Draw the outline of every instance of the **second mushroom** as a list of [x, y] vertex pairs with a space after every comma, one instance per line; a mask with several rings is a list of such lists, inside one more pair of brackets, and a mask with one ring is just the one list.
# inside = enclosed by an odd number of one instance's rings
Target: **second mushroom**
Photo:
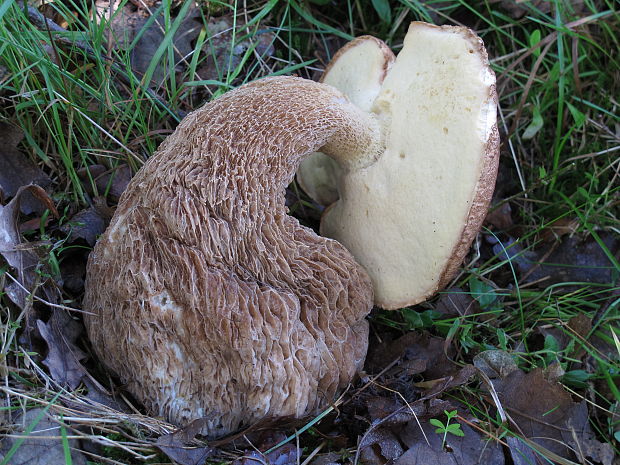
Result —
[[[384, 210], [387, 194], [407, 183], [384, 171], [365, 180], [368, 190], [382, 194], [374, 198], [352, 190], [355, 183], [346, 177], [346, 173], [364, 174], [389, 161], [397, 135], [426, 118], [418, 115], [425, 103], [410, 99], [419, 63], [410, 51], [427, 44], [406, 44], [390, 73], [400, 68], [397, 78], [386, 78], [381, 99], [374, 99], [371, 107], [360, 106], [330, 85], [289, 77], [268, 78], [237, 88], [187, 116], [131, 181], [110, 224], [89, 258], [84, 306], [86, 326], [97, 356], [150, 412], [181, 426], [200, 417], [207, 421], [202, 434], [217, 438], [268, 417], [313, 415], [330, 403], [363, 366], [368, 342], [367, 316], [373, 304], [373, 283], [381, 296], [376, 270], [355, 250], [351, 253], [337, 241], [319, 236], [287, 214], [283, 195], [303, 158], [319, 150], [338, 163], [337, 190], [342, 198], [368, 199], [358, 212], [334, 206], [327, 212], [342, 219], [323, 228], [354, 249], [359, 239], [376, 233], [375, 241], [362, 246], [381, 252], [381, 242], [398, 240], [392, 230], [382, 236], [381, 228], [370, 227], [341, 240], [339, 230], [355, 228], [359, 217]], [[480, 40], [465, 28], [429, 28], [435, 33], [448, 34], [460, 48], [433, 59], [458, 61], [463, 67], [476, 66], [477, 81], [457, 94], [465, 94], [474, 122], [449, 127], [462, 131], [466, 145], [463, 165], [474, 164], [467, 172], [466, 200], [456, 203], [477, 208], [474, 222], [457, 208], [462, 226], [454, 227], [460, 250], [447, 258], [458, 261], [479, 225], [479, 210], [486, 208], [492, 187], [497, 148], [493, 81]], [[384, 212], [381, 223], [400, 227], [392, 217], [411, 214], [400, 209], [407, 194], [401, 194], [393, 212]], [[462, 113], [451, 108], [431, 108], [431, 118], [458, 118]], [[409, 243], [422, 230], [400, 230]], [[411, 210], [432, 208], [418, 200], [406, 207]], [[444, 147], [446, 143], [424, 141], [424, 147]], [[403, 108], [396, 103], [402, 100], [415, 107]], [[474, 56], [461, 59], [460, 49]], [[472, 130], [480, 143], [470, 142]], [[484, 174], [483, 188], [477, 188]]]

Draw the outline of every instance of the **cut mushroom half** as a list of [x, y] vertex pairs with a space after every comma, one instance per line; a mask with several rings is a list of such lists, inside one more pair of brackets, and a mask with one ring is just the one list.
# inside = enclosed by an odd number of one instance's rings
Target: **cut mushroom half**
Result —
[[386, 309], [393, 309], [422, 302], [449, 283], [461, 264], [484, 219], [494, 189], [499, 155], [499, 139], [496, 121], [496, 104], [495, 77], [490, 67], [482, 40], [472, 31], [464, 27], [436, 26], [415, 21], [410, 27], [402, 48], [394, 63], [380, 41], [363, 38], [353, 42], [338, 53], [326, 71], [322, 81], [338, 88], [363, 110], [368, 111], [382, 123], [385, 151], [372, 163], [357, 167], [338, 165], [331, 158], [327, 163], [323, 154], [315, 154], [302, 162], [297, 175], [303, 189], [319, 203], [330, 204], [321, 221], [321, 233], [342, 243], [365, 268], [373, 281], [376, 305]]

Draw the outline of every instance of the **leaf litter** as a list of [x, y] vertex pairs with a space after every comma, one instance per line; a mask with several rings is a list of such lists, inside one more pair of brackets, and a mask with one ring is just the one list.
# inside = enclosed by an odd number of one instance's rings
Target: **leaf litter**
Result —
[[446, 434], [445, 443], [441, 435], [437, 434], [434, 423], [448, 411], [460, 410], [457, 406], [447, 401], [431, 398], [404, 406], [395, 401], [392, 413], [380, 419], [375, 419], [372, 426], [363, 437], [359, 445], [359, 456], [362, 462], [374, 465], [383, 465], [387, 463], [408, 464], [504, 464], [503, 453], [499, 443], [487, 441], [478, 431], [472, 428], [459, 417], [453, 425], [459, 424], [458, 430], [464, 435]]
[[574, 220], [556, 222], [541, 231], [541, 240], [535, 247], [525, 248], [521, 242], [510, 236], [504, 238], [493, 235], [486, 235], [485, 240], [491, 247], [491, 254], [502, 260], [509, 261], [517, 273], [521, 284], [536, 283], [546, 286], [564, 283], [597, 283], [606, 284], [614, 281], [615, 266], [609, 257], [620, 254], [620, 240], [616, 234], [605, 232], [600, 233], [600, 242], [590, 235], [586, 237], [575, 233], [577, 227]]
[[[90, 195], [96, 197], [105, 197], [113, 204], [117, 204], [132, 177], [132, 169], [126, 164], [120, 164], [110, 170], [106, 166], [99, 164], [95, 164], [79, 170], [78, 175]], [[111, 210], [107, 216], [111, 217], [113, 212]]]
[[54, 216], [58, 217], [58, 213], [49, 195], [39, 186], [32, 184], [19, 187], [12, 200], [6, 206], [0, 206], [0, 254], [9, 266], [15, 270], [16, 280], [7, 287], [6, 292], [10, 299], [22, 310], [26, 308], [29, 294], [34, 291], [35, 287], [42, 286], [46, 297], [52, 300], [57, 300], [57, 292], [50, 280], [46, 280], [40, 272], [41, 261], [34, 245], [30, 245], [22, 240], [19, 230], [19, 218], [22, 196], [29, 193], [51, 211]]
[[205, 424], [205, 419], [199, 419], [190, 423], [190, 424], [171, 433], [160, 436], [155, 443], [156, 447], [166, 454], [169, 458], [181, 465], [202, 465], [213, 454], [214, 450], [211, 446], [195, 445], [195, 439]]
[[[515, 464], [540, 462], [531, 444], [536, 444], [544, 451], [585, 463], [588, 459], [606, 465], [614, 458], [611, 448], [596, 439], [589, 425], [585, 401], [576, 402], [555, 380], [552, 370], [523, 372], [510, 354], [500, 350], [482, 352], [472, 359], [475, 366], [456, 364], [451, 341], [425, 333], [410, 333], [373, 345], [366, 368], [369, 373], [381, 373], [376, 377], [364, 376], [367, 395], [352, 393], [353, 402], [341, 409], [342, 418], [334, 418], [334, 425], [357, 429], [361, 433], [357, 459], [372, 465], [399, 464], [442, 464], [505, 463], [503, 449]], [[536, 248], [527, 249], [506, 233], [517, 234], [510, 204], [505, 202], [486, 221], [506, 243], [488, 237], [488, 245], [496, 256], [513, 261], [523, 282], [563, 280], [610, 279], [609, 262], [593, 239], [579, 240], [574, 220], [559, 222], [544, 235]], [[19, 238], [18, 213], [39, 213], [53, 205], [35, 196], [38, 211], [19, 208], [20, 185], [38, 182], [46, 188], [50, 179], [18, 151], [19, 133], [10, 128], [6, 139], [7, 157], [17, 160], [17, 171], [28, 174], [15, 191], [1, 176], [5, 171], [0, 164], [0, 187], [8, 186], [3, 198], [15, 197], [0, 213], [0, 230], [10, 233], [9, 252], [20, 258], [21, 266], [12, 266], [1, 247], [0, 252], [21, 277], [22, 294], [17, 307], [28, 308], [30, 293], [38, 289], [50, 304], [61, 302], [55, 286], [40, 281], [41, 257]], [[82, 364], [87, 355], [80, 347], [81, 327], [76, 319], [56, 307], [49, 318], [36, 318], [37, 335], [47, 344], [47, 355], [43, 362], [55, 382], [74, 388], [84, 381], [93, 397], [101, 393], [83, 377], [86, 372]], [[142, 32], [142, 36], [131, 51], [132, 65], [137, 72], [145, 72], [163, 36], [161, 14], [149, 23], [150, 11], [126, 5], [120, 10], [116, 1], [107, 13], [99, 2], [97, 10], [111, 21], [110, 42], [112, 48], [123, 49]], [[232, 44], [232, 19], [225, 16], [210, 18], [208, 28], [211, 36], [201, 52], [206, 56], [196, 73], [204, 80], [220, 80], [223, 71], [238, 66], [243, 54], [253, 46], [259, 54], [273, 54], [271, 35], [259, 35], [261, 42]], [[477, 369], [485, 375], [520, 436], [505, 436], [501, 441], [480, 431], [492, 429], [467, 415], [467, 406], [451, 399], [450, 390], [471, 384]], [[153, 445], [181, 465], [198, 465], [222, 452], [198, 439], [193, 425], [160, 435]], [[104, 198], [101, 209], [96, 205], [74, 213], [58, 230], [67, 235], [69, 243], [92, 245], [111, 217]], [[433, 307], [445, 317], [466, 318], [486, 306], [500, 304], [499, 299], [485, 300], [484, 290], [476, 294], [475, 282], [469, 293], [456, 287], [442, 294]], [[92, 178], [96, 187], [88, 193], [105, 197], [112, 205], [117, 203], [131, 176], [132, 170], [125, 164], [110, 170], [104, 165], [91, 165], [82, 176], [83, 181]], [[169, 72], [182, 70], [200, 32], [197, 10], [191, 8], [174, 40], [177, 70], [166, 70], [160, 64], [153, 74], [153, 83], [160, 83]], [[272, 452], [265, 444], [234, 461], [234, 465], [291, 465], [299, 463], [302, 452], [290, 443]], [[430, 420], [446, 421], [445, 412], [458, 411], [454, 419], [465, 436], [447, 434], [445, 442]], [[63, 272], [62, 280], [78, 294], [83, 284], [83, 267], [71, 272]], [[313, 460], [316, 465], [351, 462], [332, 452]], [[583, 337], [588, 331], [586, 322], [576, 322], [573, 330]], [[617, 240], [602, 237], [613, 253], [618, 247]], [[78, 255], [72, 264], [85, 263], [86, 255]], [[566, 346], [557, 331], [552, 334], [559, 339], [559, 349]], [[32, 186], [28, 190], [45, 199], [45, 195]], [[332, 430], [326, 437], [338, 445]], [[489, 398], [489, 408], [496, 406], [496, 399]], [[527, 401], [537, 396], [536, 403]]]
[[[109, 43], [112, 49], [125, 50], [136, 40], [135, 46], [129, 50], [132, 69], [141, 76], [146, 73], [160, 45], [163, 41], [166, 28], [166, 20], [163, 13], [163, 9], [156, 9], [157, 14], [153, 15], [148, 5], [144, 4], [140, 9], [130, 3], [119, 0], [111, 2], [107, 0], [98, 0], [95, 5], [98, 20], [105, 23]], [[184, 60], [192, 51], [192, 44], [196, 39], [200, 31], [200, 10], [194, 6], [183, 19], [178, 32], [173, 39], [174, 51], [174, 62], [179, 64], [180, 68], [166, 70], [162, 62], [156, 66], [152, 75], [151, 85], [161, 86], [168, 73], [176, 73], [182, 69]]]
[[240, 458], [233, 461], [233, 465], [297, 465], [301, 456], [302, 451], [292, 444], [289, 443], [271, 452], [261, 452], [254, 450], [248, 451]]
[[81, 363], [87, 356], [77, 345], [77, 341], [82, 333], [82, 326], [65, 311], [56, 308], [48, 321], [37, 320], [37, 327], [41, 336], [47, 344], [48, 349], [46, 358], [42, 362], [48, 367], [51, 377], [61, 385], [74, 389], [78, 387], [87, 371]]
[[75, 465], [87, 465], [86, 456], [78, 450], [79, 443], [77, 439], [66, 439], [69, 434], [66, 427], [63, 435], [61, 423], [53, 419], [44, 408], [32, 408], [13, 416], [12, 435], [4, 438], [0, 444], [0, 456], [5, 459], [1, 462], [13, 465], [46, 465], [71, 463]]
[[[559, 383], [547, 380], [542, 369], [537, 368], [527, 373], [517, 369], [498, 381], [495, 385], [501, 402], [512, 422], [526, 439], [560, 457], [583, 463], [588, 460], [607, 465], [611, 465], [614, 457], [614, 452], [611, 446], [596, 439], [590, 426], [586, 401], [574, 402], [568, 392]], [[522, 449], [509, 448], [513, 456], [523, 454]]]
[[[58, 288], [41, 257], [33, 246], [22, 240], [19, 230], [20, 202], [23, 194], [29, 192], [58, 218], [58, 213], [51, 198], [40, 186], [32, 185], [21, 186], [11, 201], [5, 206], [0, 206], [0, 255], [14, 272], [16, 278], [5, 289], [6, 294], [24, 314], [25, 323], [21, 341], [31, 348], [35, 347], [34, 339], [41, 338], [47, 343], [47, 355], [43, 362], [49, 369], [54, 379], [62, 385], [75, 389], [80, 383], [80, 379], [86, 371], [80, 363], [86, 356], [74, 343], [81, 332], [81, 326], [61, 308], [53, 308], [60, 302], [60, 293]], [[44, 302], [52, 306], [46, 313], [52, 313], [47, 322], [40, 319], [42, 313], [35, 311], [31, 296], [41, 294]]]
[[[97, 0], [96, 7], [98, 17], [106, 22], [111, 48], [125, 51], [133, 41], [138, 40], [129, 51], [133, 70], [142, 76], [147, 72], [160, 45], [164, 40], [165, 18], [161, 10], [153, 11], [145, 5], [136, 8], [132, 5], [118, 0], [112, 3], [106, 0]], [[245, 53], [251, 49], [260, 57], [270, 57], [276, 52], [273, 44], [274, 36], [270, 33], [258, 33], [251, 39], [238, 40], [235, 35], [236, 21], [243, 23], [243, 18], [234, 19], [231, 15], [211, 16], [206, 24], [206, 38], [199, 52], [204, 56], [196, 70], [197, 80], [217, 82], [226, 81], [225, 77], [240, 64]], [[156, 87], [161, 86], [169, 74], [182, 72], [187, 68], [195, 49], [195, 45], [203, 27], [201, 9], [193, 4], [183, 19], [173, 40], [175, 70], [166, 70], [162, 61], [154, 67], [151, 84]], [[171, 22], [177, 18], [172, 17]]]

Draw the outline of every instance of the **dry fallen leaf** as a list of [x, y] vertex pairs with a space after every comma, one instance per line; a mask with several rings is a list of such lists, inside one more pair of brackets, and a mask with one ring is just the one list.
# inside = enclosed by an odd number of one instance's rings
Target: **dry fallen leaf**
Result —
[[[370, 428], [364, 435], [359, 445], [360, 462], [372, 465], [385, 465], [389, 463], [405, 465], [431, 465], [458, 464], [462, 465], [485, 464], [502, 465], [504, 462], [502, 449], [498, 443], [486, 441], [479, 433], [464, 423], [460, 423], [460, 428], [465, 434], [462, 438], [451, 434], [446, 435], [445, 448], [443, 442], [443, 435], [435, 432], [436, 427], [429, 423], [430, 418], [437, 418], [445, 422], [444, 410], [458, 410], [449, 402], [431, 399], [428, 403], [416, 402], [408, 406], [402, 405], [391, 414], [380, 420], [375, 420]], [[401, 421], [395, 421], [397, 412]], [[410, 411], [414, 410], [417, 420]], [[459, 422], [453, 419], [451, 423]]]
[[204, 426], [206, 421], [205, 419], [198, 419], [186, 426], [177, 430], [172, 433], [160, 436], [155, 444], [158, 448], [170, 458], [180, 465], [201, 465], [205, 463], [208, 457], [212, 456], [214, 449], [210, 447], [191, 444]]
[[[564, 328], [560, 326], [544, 326], [536, 328], [535, 333], [540, 333], [540, 335], [546, 339], [552, 337], [557, 345], [557, 352], [565, 350], [574, 339], [576, 337], [585, 341], [590, 336], [591, 342], [595, 342], [599, 339], [590, 334], [592, 327], [592, 320], [584, 314], [580, 314], [572, 317]], [[581, 344], [576, 344], [574, 352], [565, 355], [574, 361], [572, 365], [573, 369], [577, 363], [587, 352]], [[544, 347], [544, 342], [541, 341], [541, 347]]]
[[[36, 291], [35, 287], [39, 285], [48, 303], [55, 304], [59, 301], [59, 291], [50, 278], [42, 282], [43, 273], [38, 270], [46, 268], [32, 247], [23, 242], [19, 232], [19, 205], [23, 194], [28, 191], [56, 216], [58, 216], [53, 202], [41, 187], [34, 185], [21, 187], [8, 205], [0, 207], [0, 254], [15, 271], [17, 282], [10, 284], [5, 291], [9, 298], [22, 310], [27, 309], [29, 295]], [[55, 309], [47, 323], [41, 320], [36, 321], [36, 328], [48, 347], [48, 354], [43, 362], [48, 368], [53, 379], [61, 384], [74, 388], [78, 386], [85, 370], [79, 362], [86, 356], [75, 344], [81, 328], [64, 310]], [[34, 327], [34, 319], [26, 315], [26, 336], [22, 339], [30, 342]]]
[[[184, 18], [173, 40], [175, 53], [174, 58], [176, 70], [166, 70], [163, 61], [156, 67], [151, 80], [158, 88], [166, 78], [168, 73], [176, 74], [186, 68], [187, 64], [186, 60], [193, 50], [192, 44], [197, 38], [203, 25], [199, 21], [201, 17], [199, 8], [192, 8]], [[149, 67], [154, 55], [164, 38], [165, 22], [163, 11], [148, 28], [146, 23], [151, 18], [140, 18], [133, 23], [134, 36], [146, 29], [131, 52], [132, 69], [143, 75]]]
[[[100, 21], [104, 20], [108, 22], [108, 32], [113, 49], [125, 49], [139, 34], [139, 39], [130, 52], [131, 63], [133, 70], [141, 75], [145, 73], [149, 67], [157, 50], [164, 39], [165, 21], [163, 11], [153, 20], [148, 11], [139, 9], [137, 10], [129, 3], [118, 1], [98, 0], [96, 4], [97, 15]], [[164, 60], [160, 60], [153, 73], [151, 83], [157, 87], [165, 80], [167, 73], [175, 73], [185, 68], [184, 61], [191, 53], [193, 49], [192, 44], [199, 35], [202, 25], [200, 21], [201, 16], [199, 8], [193, 6], [188, 12], [177, 30], [173, 40], [174, 50], [174, 60], [178, 67], [172, 70], [166, 70], [164, 66]], [[177, 18], [171, 18], [172, 22]]]
[[65, 311], [60, 309], [55, 309], [49, 321], [45, 322], [38, 320], [37, 325], [41, 337], [47, 342], [48, 352], [43, 362], [48, 368], [53, 379], [62, 385], [74, 389], [78, 387], [83, 377], [86, 373], [86, 369], [81, 365], [80, 361], [86, 358], [86, 354], [76, 345], [76, 341], [82, 331], [82, 326]]
[[559, 219], [548, 225], [540, 232], [540, 238], [545, 242], [553, 242], [565, 235], [571, 235], [577, 232], [580, 225], [579, 219], [575, 218], [565, 217]]
[[518, 369], [518, 367], [513, 356], [502, 350], [487, 350], [476, 355], [473, 360], [474, 366], [480, 370], [490, 379], [503, 378], [512, 372]]
[[532, 449], [532, 448], [525, 443], [520, 438], [514, 437], [508, 437], [506, 440], [510, 454], [514, 465], [535, 465], [542, 462], [536, 453]]
[[[513, 371], [500, 381], [494, 384], [504, 408], [519, 430], [527, 438], [561, 457], [582, 463], [585, 458], [607, 465], [611, 465], [615, 453], [610, 445], [599, 442], [595, 437], [589, 425], [587, 406], [585, 402], [575, 403], [568, 392], [559, 384], [545, 379], [543, 370], [535, 369], [528, 373], [518, 370]], [[575, 455], [582, 454], [582, 458]]]
[[485, 224], [492, 226], [496, 229], [503, 231], [510, 229], [513, 225], [512, 214], [512, 210], [510, 204], [507, 202], [502, 204], [498, 207], [491, 210], [487, 215], [485, 219]]
[[[576, 236], [565, 236], [561, 241], [550, 244], [545, 243], [536, 249], [524, 250], [521, 244], [510, 237], [500, 243], [496, 237], [486, 236], [486, 241], [492, 244], [493, 253], [501, 260], [509, 260], [518, 271], [523, 283], [529, 283], [541, 280], [544, 286], [560, 283], [583, 282], [602, 283], [606, 284], [613, 281], [613, 275], [615, 268], [599, 243], [591, 236], [583, 240]], [[600, 239], [612, 256], [617, 254], [620, 249], [620, 239], [610, 233], [600, 233]]]
[[[10, 202], [5, 206], [0, 206], [0, 254], [15, 271], [18, 283], [11, 283], [5, 291], [10, 299], [22, 309], [26, 308], [26, 300], [42, 275], [36, 271], [40, 265], [40, 260], [34, 249], [23, 242], [19, 230], [18, 224], [21, 198], [28, 191], [56, 216], [59, 216], [52, 201], [45, 191], [41, 187], [34, 185], [21, 187]], [[50, 286], [43, 286], [47, 299], [56, 300], [57, 292]]]
[[396, 460], [403, 455], [404, 450], [397, 435], [388, 428], [383, 427], [375, 430], [371, 430], [368, 434], [364, 435], [363, 441], [359, 443], [361, 462], [369, 464], [382, 464]]
[[[453, 404], [436, 398], [445, 391], [452, 388], [466, 383], [475, 372], [475, 367], [466, 365], [453, 376], [449, 376], [435, 381], [432, 387], [419, 398], [413, 402], [405, 403], [402, 398], [374, 396], [366, 399], [366, 405], [372, 424], [363, 435], [358, 445], [361, 462], [373, 465], [384, 465], [388, 463], [395, 463], [403, 459], [406, 464], [412, 457], [411, 449], [418, 449], [422, 443], [426, 446], [426, 440], [422, 434], [418, 437], [416, 431], [420, 431], [418, 420], [422, 423], [430, 418], [442, 414], [445, 409], [454, 410]], [[479, 462], [460, 462], [458, 457], [456, 462], [450, 462], [450, 456], [444, 456], [440, 453], [438, 460], [449, 460], [445, 463], [461, 463], [466, 464]], [[456, 442], [456, 447], [473, 447], [468, 442]], [[468, 454], [464, 451], [452, 451], [453, 456], [460, 457]], [[475, 433], [474, 443], [481, 444], [479, 434]], [[411, 463], [443, 463], [443, 462], [422, 462]], [[432, 456], [436, 453], [430, 450]], [[442, 452], [440, 447], [437, 452]], [[496, 446], [492, 445], [489, 450]], [[486, 459], [486, 455], [481, 456]]]
[[425, 397], [435, 397], [445, 391], [468, 383], [476, 373], [475, 367], [471, 365], [466, 365], [461, 368], [455, 373], [441, 378], [435, 379], [426, 392], [423, 393]]
[[372, 373], [378, 373], [397, 359], [399, 365], [406, 364], [400, 370], [410, 366], [413, 361], [422, 361], [423, 364], [417, 372], [424, 374], [425, 379], [436, 379], [451, 375], [457, 372], [458, 368], [446, 355], [444, 351], [445, 339], [432, 336], [426, 332], [422, 333], [410, 332], [390, 343], [377, 345], [371, 345], [367, 359], [367, 370]]
[[[132, 177], [132, 172], [130, 167], [124, 163], [112, 169], [109, 169], [102, 165], [92, 165], [77, 172], [90, 195], [95, 195], [95, 191], [90, 184], [90, 177], [94, 180], [98, 196], [103, 196], [105, 193], [112, 203], [117, 203]], [[98, 211], [102, 216], [106, 216], [100, 207]]]
[[[23, 137], [23, 131], [19, 128], [4, 122], [0, 122], [0, 201], [15, 196], [20, 187], [32, 184], [36, 184], [44, 188], [51, 184], [51, 179], [17, 148]], [[20, 209], [22, 213], [27, 214], [35, 212], [40, 214], [45, 210], [45, 206], [29, 193], [24, 193], [20, 201]]]
[[407, 406], [399, 399], [398, 401], [395, 397], [375, 396], [369, 398], [365, 401], [368, 412], [373, 425], [381, 424], [392, 425], [396, 425], [408, 422], [412, 419], [412, 412], [419, 416], [425, 412], [425, 406], [420, 402], [415, 402]]
[[[547, 278], [544, 282], [546, 286], [557, 283], [577, 282], [606, 283], [613, 282], [613, 273], [615, 268], [605, 252], [598, 243], [590, 236], [585, 241], [575, 236], [564, 238], [559, 245], [547, 255], [548, 247], [537, 251], [539, 257], [546, 257], [540, 266], [535, 266], [527, 278], [527, 282], [532, 282], [540, 279]], [[613, 256], [620, 250], [620, 238], [610, 233], [603, 233], [600, 238]]]
[[342, 455], [335, 452], [329, 452], [325, 454], [321, 454], [317, 455], [310, 465], [338, 465]]
[[288, 443], [271, 452], [264, 454], [254, 450], [248, 451], [240, 458], [232, 462], [232, 465], [298, 465], [301, 454], [301, 450], [291, 443]]
[[98, 236], [102, 234], [107, 226], [109, 219], [105, 218], [94, 206], [80, 211], [71, 217], [69, 221], [60, 228], [62, 232], [67, 233], [69, 242], [74, 242], [79, 239], [83, 239], [91, 247], [95, 245]]
[[478, 304], [471, 296], [471, 294], [458, 287], [454, 287], [441, 292], [439, 299], [436, 304], [435, 310], [447, 316], [464, 316], [472, 313], [479, 308]]
[[260, 33], [255, 35], [253, 39], [249, 39], [233, 44], [235, 37], [235, 25], [231, 16], [220, 16], [209, 20], [207, 27], [208, 34], [210, 38], [203, 46], [203, 52], [206, 58], [199, 67], [196, 74], [203, 80], [219, 80], [227, 75], [227, 69], [234, 70], [241, 62], [244, 55], [249, 48], [254, 46], [254, 52], [261, 56], [271, 56], [275, 51], [272, 43], [274, 39], [272, 33]]
[[[498, 442], [488, 441], [475, 430], [464, 423], [461, 423], [461, 429], [465, 436], [460, 437], [447, 433], [445, 446], [442, 443], [443, 435], [435, 432], [436, 427], [432, 425], [425, 419], [421, 420], [422, 431], [415, 422], [410, 422], [400, 437], [408, 449], [393, 465], [458, 465], [504, 465], [503, 451]], [[441, 421], [445, 422], [445, 417], [437, 416]]]
[[[5, 437], [0, 444], [0, 458], [4, 457], [3, 463], [14, 465], [47, 465], [68, 463], [65, 458], [65, 448], [62, 441], [60, 424], [54, 421], [40, 408], [26, 410], [25, 414], [17, 416], [14, 420], [13, 434], [26, 433], [27, 428], [33, 428], [31, 432], [27, 433], [27, 437], [10, 457], [6, 456], [20, 439], [19, 437]], [[87, 465], [86, 457], [78, 450], [78, 441], [74, 439], [68, 439], [72, 465]]]
[[486, 242], [492, 244], [492, 253], [502, 260], [509, 260], [514, 267], [518, 270], [521, 276], [526, 275], [536, 264], [535, 262], [538, 256], [536, 252], [529, 250], [524, 250], [523, 246], [512, 237], [509, 236], [504, 240], [500, 242], [496, 236], [486, 235], [485, 238]]

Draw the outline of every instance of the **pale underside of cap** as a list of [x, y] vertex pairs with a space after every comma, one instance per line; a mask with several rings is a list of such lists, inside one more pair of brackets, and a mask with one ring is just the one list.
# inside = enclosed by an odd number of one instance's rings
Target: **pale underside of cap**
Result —
[[[334, 85], [363, 109], [371, 111], [385, 124], [385, 152], [375, 163], [360, 170], [337, 170], [332, 176], [339, 199], [326, 210], [321, 223], [321, 233], [340, 241], [369, 273], [375, 289], [375, 304], [388, 310], [423, 302], [448, 283], [461, 264], [483, 221], [494, 187], [497, 169], [499, 140], [496, 123], [495, 77], [490, 68], [482, 42], [471, 30], [461, 27], [439, 27], [421, 23], [412, 23], [400, 54], [382, 77], [379, 72], [377, 47], [372, 45], [343, 52], [325, 76], [325, 82]], [[365, 82], [355, 77], [355, 62], [370, 69], [373, 78]]]

